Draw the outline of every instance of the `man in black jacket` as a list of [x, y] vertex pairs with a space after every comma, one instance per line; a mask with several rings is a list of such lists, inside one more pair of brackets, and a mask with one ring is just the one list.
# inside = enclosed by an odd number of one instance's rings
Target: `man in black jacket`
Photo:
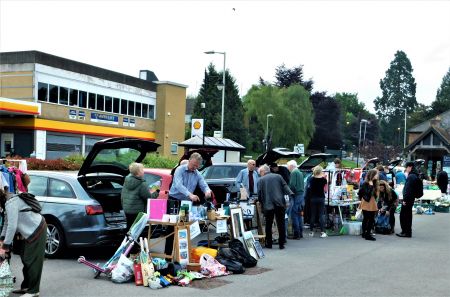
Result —
[[268, 248], [272, 248], [272, 226], [274, 218], [276, 219], [279, 236], [279, 248], [284, 250], [284, 245], [286, 241], [285, 219], [286, 201], [283, 195], [292, 195], [293, 193], [283, 178], [279, 174], [271, 173], [268, 165], [262, 165], [258, 170], [261, 177], [259, 181], [258, 190], [258, 198], [262, 205], [266, 222], [265, 230], [266, 234], [265, 245]]
[[407, 177], [405, 185], [403, 189], [403, 200], [400, 215], [400, 224], [403, 232], [395, 234], [401, 238], [402, 237], [410, 238], [412, 235], [412, 209], [415, 199], [423, 196], [423, 184], [416, 171], [414, 162], [410, 161], [405, 164], [405, 173], [407, 173]]
[[446, 194], [447, 193], [448, 181], [448, 175], [446, 171], [442, 170], [438, 173], [436, 178], [437, 184], [440, 189], [442, 194]]

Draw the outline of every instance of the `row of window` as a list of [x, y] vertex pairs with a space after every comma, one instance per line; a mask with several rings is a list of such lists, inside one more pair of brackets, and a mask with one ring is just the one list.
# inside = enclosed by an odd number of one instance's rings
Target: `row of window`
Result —
[[155, 110], [154, 105], [148, 104], [102, 95], [80, 90], [72, 89], [55, 85], [39, 82], [38, 85], [38, 101], [47, 102], [83, 108], [87, 108], [100, 111], [109, 112], [125, 115], [153, 119], [155, 119]]

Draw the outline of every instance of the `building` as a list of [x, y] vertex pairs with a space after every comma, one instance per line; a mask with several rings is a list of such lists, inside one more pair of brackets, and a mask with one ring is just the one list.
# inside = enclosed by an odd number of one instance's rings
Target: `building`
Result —
[[426, 163], [424, 165], [427, 171], [427, 175], [432, 178], [434, 178], [440, 169], [445, 169], [450, 175], [450, 110], [449, 110], [429, 120], [423, 122], [413, 127], [408, 130], [408, 145], [406, 146], [406, 150], [409, 160], [423, 159]]
[[0, 53], [0, 156], [15, 154], [25, 157], [32, 156], [42, 159], [53, 159], [74, 154], [87, 154], [95, 142], [106, 137], [135, 137], [155, 141], [160, 144], [159, 153], [166, 156], [180, 157], [182, 153], [177, 144], [184, 141], [186, 100], [186, 85], [167, 81], [160, 81], [152, 71], [140, 70], [139, 78], [60, 57], [37, 51]]

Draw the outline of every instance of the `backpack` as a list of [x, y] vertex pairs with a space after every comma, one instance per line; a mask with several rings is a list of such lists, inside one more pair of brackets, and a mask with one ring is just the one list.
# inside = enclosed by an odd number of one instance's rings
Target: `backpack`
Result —
[[420, 198], [422, 197], [424, 193], [423, 192], [423, 183], [422, 179], [418, 178], [415, 184], [415, 192], [414, 190], [415, 197], [413, 198]]
[[31, 207], [31, 211], [35, 212], [36, 213], [40, 213], [42, 209], [42, 208], [39, 202], [35, 197], [33, 194], [28, 193], [24, 192], [17, 195], [20, 198], [29, 206]]
[[235, 251], [238, 256], [240, 257], [239, 262], [241, 262], [242, 263], [244, 267], [248, 268], [253, 267], [257, 265], [257, 260], [249, 254], [249, 253], [241, 241], [237, 239], [234, 239], [229, 242], [229, 248]]

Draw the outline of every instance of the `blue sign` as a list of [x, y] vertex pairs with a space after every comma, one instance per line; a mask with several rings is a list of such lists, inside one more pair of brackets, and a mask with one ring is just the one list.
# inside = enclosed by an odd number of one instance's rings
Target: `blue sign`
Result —
[[123, 121], [123, 126], [129, 126], [129, 118], [125, 118], [124, 116]]
[[85, 112], [83, 111], [78, 111], [78, 115], [81, 117], [85, 117]]
[[77, 116], [77, 111], [75, 110], [71, 110], [73, 109], [69, 110], [69, 119], [71, 119], [76, 120]]
[[108, 124], [118, 125], [118, 116], [114, 115], [110, 115], [97, 113], [91, 112], [90, 120], [93, 122], [103, 123]]

